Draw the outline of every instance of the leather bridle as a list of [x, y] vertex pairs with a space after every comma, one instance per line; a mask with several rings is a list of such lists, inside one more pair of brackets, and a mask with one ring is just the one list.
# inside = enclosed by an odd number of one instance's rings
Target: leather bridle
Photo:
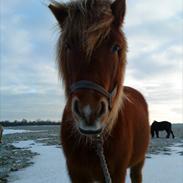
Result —
[[108, 99], [109, 107], [110, 111], [112, 109], [113, 97], [116, 95], [117, 91], [117, 86], [115, 86], [113, 90], [110, 92], [109, 92], [103, 87], [98, 84], [91, 81], [83, 80], [81, 80], [77, 82], [72, 84], [70, 88], [70, 94], [71, 94], [79, 90], [84, 89], [90, 89], [95, 91], [106, 97]]

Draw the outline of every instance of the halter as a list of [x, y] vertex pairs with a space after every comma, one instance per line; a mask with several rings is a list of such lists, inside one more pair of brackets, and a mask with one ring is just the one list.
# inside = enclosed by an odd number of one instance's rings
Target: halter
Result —
[[86, 89], [91, 89], [96, 91], [104, 96], [108, 99], [109, 104], [109, 108], [111, 111], [112, 107], [113, 97], [116, 95], [117, 91], [117, 86], [115, 86], [113, 90], [110, 92], [109, 92], [103, 87], [99, 85], [98, 84], [91, 81], [84, 80], [80, 80], [82, 81], [79, 81], [71, 85], [70, 89], [70, 93], [76, 92], [77, 90]]

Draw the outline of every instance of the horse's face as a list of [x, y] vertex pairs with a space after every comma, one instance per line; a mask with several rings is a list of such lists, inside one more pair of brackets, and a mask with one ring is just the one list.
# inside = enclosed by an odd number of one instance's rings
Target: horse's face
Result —
[[[121, 38], [121, 33], [114, 30], [113, 29], [106, 39], [93, 51], [90, 61], [86, 61], [84, 55], [82, 51], [77, 50], [76, 45], [72, 45], [63, 53], [67, 55], [67, 63], [69, 63], [68, 72], [70, 75], [71, 85], [79, 81], [90, 81], [99, 85], [109, 92], [113, 90], [117, 87], [118, 82], [121, 81], [121, 77], [125, 67], [125, 61], [121, 59], [122, 54], [123, 46]], [[109, 101], [107, 97], [100, 93], [92, 89], [87, 88], [83, 89], [82, 88], [72, 93], [71, 97], [72, 103], [72, 112], [78, 127], [82, 133], [99, 133], [105, 128], [108, 123], [108, 117], [111, 111]], [[114, 101], [116, 96], [111, 99]]]
[[[109, 16], [105, 18], [110, 20], [108, 27], [100, 28], [96, 32], [95, 27], [91, 35], [93, 36], [86, 36], [85, 29], [82, 33], [83, 24], [81, 17], [84, 13], [77, 9], [77, 14], [73, 9], [73, 4], [72, 7], [72, 11], [65, 7], [59, 7], [60, 11], [51, 7], [52, 10], [59, 21], [61, 19], [57, 14], [62, 11], [62, 19], [65, 15], [64, 21], [59, 22], [62, 28], [62, 34], [59, 43], [60, 54], [59, 59], [59, 65], [66, 87], [66, 94], [69, 98], [72, 114], [78, 130], [83, 134], [98, 134], [102, 132], [105, 127], [109, 125], [109, 117], [113, 111], [112, 109], [115, 108], [115, 102], [118, 98], [123, 80], [123, 75], [125, 67], [125, 62], [126, 42], [123, 34], [120, 30], [120, 23], [116, 21], [115, 12], [110, 4], [109, 10], [110, 16], [102, 12], [102, 17]], [[102, 87], [105, 91], [110, 92], [116, 89], [115, 93], [110, 104], [109, 98], [92, 88], [87, 87], [81, 88], [72, 92], [70, 90], [70, 86], [80, 81], [88, 81], [96, 84]], [[101, 39], [102, 35], [98, 36], [102, 30], [102, 34], [108, 34]], [[86, 24], [83, 28], [94, 26]], [[101, 25], [101, 20], [97, 20]], [[96, 43], [100, 41], [100, 45]], [[107, 29], [106, 32], [102, 29]], [[94, 23], [95, 20], [91, 19]]]

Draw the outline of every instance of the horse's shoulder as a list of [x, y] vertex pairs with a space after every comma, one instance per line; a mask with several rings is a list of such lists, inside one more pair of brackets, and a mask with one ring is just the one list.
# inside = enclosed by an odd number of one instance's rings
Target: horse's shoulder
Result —
[[124, 86], [124, 88], [123, 89], [125, 98], [129, 99], [130, 100], [138, 101], [145, 102], [146, 104], [144, 96], [141, 94], [141, 92], [134, 88], [128, 86]]
[[132, 108], [134, 108], [133, 110], [138, 108], [138, 110], [144, 109], [147, 113], [148, 107], [147, 103], [143, 95], [137, 90], [133, 88], [128, 86], [124, 86], [123, 90], [124, 94], [123, 96], [124, 98], [123, 102], [124, 106]]
[[138, 90], [132, 87], [128, 86], [124, 86], [123, 90], [124, 90], [125, 93], [140, 93]]

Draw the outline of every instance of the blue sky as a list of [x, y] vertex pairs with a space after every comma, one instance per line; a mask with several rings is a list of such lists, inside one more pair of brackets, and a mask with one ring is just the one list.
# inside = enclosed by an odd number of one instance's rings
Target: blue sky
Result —
[[[0, 2], [0, 29], [1, 33], [0, 42], [1, 55], [0, 60], [0, 120], [12, 120], [25, 118], [31, 120], [41, 119], [60, 120], [65, 100], [62, 85], [58, 78], [55, 57], [56, 43], [59, 33], [55, 18], [52, 15], [46, 5], [49, 2], [45, 0], [31, 0], [27, 1], [19, 0], [8, 0]], [[150, 120], [168, 120], [174, 122], [183, 122], [182, 109], [183, 111], [182, 86], [183, 76], [182, 72], [183, 68], [183, 16], [182, 12], [183, 4], [182, 0], [148, 0], [128, 0], [127, 5], [127, 15], [125, 21], [125, 31], [128, 42], [128, 62], [126, 74], [125, 84], [139, 89], [145, 96], [149, 104]]]

